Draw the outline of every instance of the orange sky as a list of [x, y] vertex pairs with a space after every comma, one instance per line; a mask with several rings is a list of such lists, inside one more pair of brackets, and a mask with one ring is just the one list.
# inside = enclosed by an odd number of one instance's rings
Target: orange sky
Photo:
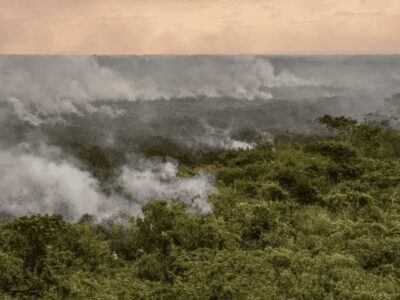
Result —
[[108, 54], [183, 54], [206, 53], [382, 53], [400, 53], [400, 0], [149, 0], [0, 0], [0, 53], [85, 54], [89, 53]]

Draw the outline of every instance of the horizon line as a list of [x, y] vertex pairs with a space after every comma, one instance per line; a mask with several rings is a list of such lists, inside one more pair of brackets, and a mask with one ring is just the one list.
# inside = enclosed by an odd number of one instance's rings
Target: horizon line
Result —
[[253, 53], [246, 53], [242, 52], [232, 53], [94, 53], [41, 53], [0, 53], [0, 56], [172, 56], [239, 56], [389, 56], [400, 55], [400, 51], [398, 52], [325, 52], [275, 52]]

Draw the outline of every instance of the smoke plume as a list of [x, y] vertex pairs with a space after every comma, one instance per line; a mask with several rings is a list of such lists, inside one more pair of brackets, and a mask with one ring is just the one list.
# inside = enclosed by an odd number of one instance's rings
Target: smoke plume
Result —
[[145, 204], [154, 199], [166, 199], [171, 201], [184, 203], [189, 212], [198, 215], [206, 215], [212, 211], [211, 205], [207, 202], [207, 198], [214, 192], [213, 178], [208, 174], [204, 173], [200, 173], [192, 177], [177, 177], [178, 167], [176, 163], [170, 162], [161, 163], [155, 160], [141, 160], [131, 167], [124, 166], [122, 172], [119, 182], [123, 186], [130, 196], [141, 204]]
[[99, 181], [88, 172], [78, 167], [79, 163], [65, 156], [59, 148], [41, 144], [37, 149], [33, 150], [30, 145], [22, 144], [12, 149], [0, 150], [0, 167], [1, 213], [12, 216], [20, 216], [34, 214], [55, 213], [62, 214], [68, 221], [76, 221], [85, 214], [92, 215], [98, 220], [110, 217], [124, 211], [128, 212], [133, 215], [140, 215], [142, 206], [149, 201], [157, 199], [183, 203], [191, 213], [201, 215], [208, 214], [212, 209], [206, 198], [214, 192], [213, 178], [203, 172], [193, 177], [177, 177], [177, 164], [170, 162], [162, 163], [158, 161], [142, 159], [129, 166], [124, 166], [117, 182], [125, 191], [124, 195], [117, 194], [105, 195], [101, 190]]
[[368, 116], [385, 121], [389, 118], [395, 128], [400, 128], [397, 119], [400, 115], [400, 56], [292, 56], [42, 56], [0, 56], [0, 210], [3, 215], [16, 216], [41, 213], [62, 213], [68, 221], [77, 221], [84, 214], [93, 215], [98, 220], [118, 215], [122, 210], [140, 216], [142, 206], [155, 199], [183, 203], [189, 212], [200, 216], [212, 212], [212, 205], [207, 201], [215, 189], [213, 176], [202, 172], [190, 177], [179, 176], [179, 163], [196, 163], [223, 150], [251, 149], [259, 141], [266, 138], [319, 135], [327, 133], [315, 120], [324, 114], [341, 115], [363, 119], [367, 113], [376, 113]]

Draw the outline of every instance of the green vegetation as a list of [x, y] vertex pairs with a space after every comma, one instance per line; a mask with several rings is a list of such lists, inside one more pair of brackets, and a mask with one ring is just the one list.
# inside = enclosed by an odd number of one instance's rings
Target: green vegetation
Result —
[[[262, 139], [252, 150], [227, 151], [210, 157], [208, 161], [187, 163], [180, 168], [181, 175], [195, 174], [200, 168], [216, 174], [218, 191], [210, 199], [215, 211], [204, 218], [187, 214], [182, 206], [156, 200], [145, 206], [143, 218], [125, 217], [127, 225], [115, 224], [92, 225], [88, 216], [76, 224], [68, 224], [59, 216], [36, 216], [19, 218], [0, 225], [0, 288], [2, 299], [267, 299], [400, 299], [400, 133], [380, 125], [368, 123], [358, 124], [350, 119], [325, 116], [319, 120], [333, 131], [333, 135], [329, 138], [298, 141], [276, 141], [274, 145]], [[104, 158], [101, 163], [106, 162], [111, 158]]]

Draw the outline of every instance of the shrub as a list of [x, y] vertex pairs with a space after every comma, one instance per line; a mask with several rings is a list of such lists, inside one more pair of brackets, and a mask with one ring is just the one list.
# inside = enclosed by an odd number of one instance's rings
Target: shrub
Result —
[[268, 200], [272, 200], [274, 201], [287, 199], [288, 195], [288, 193], [278, 184], [274, 182], [267, 182], [262, 185], [262, 186], [258, 188], [258, 195], [263, 199]]

